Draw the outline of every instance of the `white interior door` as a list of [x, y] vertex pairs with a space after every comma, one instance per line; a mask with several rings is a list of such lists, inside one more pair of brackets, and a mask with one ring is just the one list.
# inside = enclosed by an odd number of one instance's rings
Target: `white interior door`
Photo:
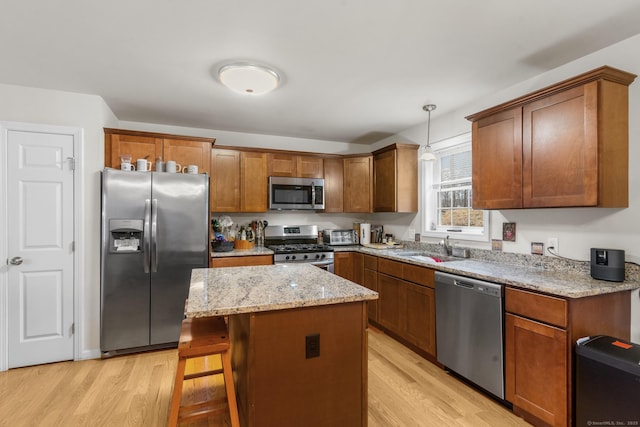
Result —
[[8, 364], [9, 368], [73, 359], [74, 355], [73, 317], [74, 303], [74, 256], [73, 252], [74, 200], [74, 135], [66, 133], [51, 133], [39, 131], [35, 126], [33, 130], [8, 129], [5, 134], [6, 142], [6, 213], [7, 258], [6, 279], [7, 296]]

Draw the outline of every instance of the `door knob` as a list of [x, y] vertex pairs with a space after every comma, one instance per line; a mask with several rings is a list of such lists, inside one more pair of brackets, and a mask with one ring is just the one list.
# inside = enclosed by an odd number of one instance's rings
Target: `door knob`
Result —
[[20, 257], [13, 257], [9, 262], [10, 264], [15, 265], [19, 265], [23, 263], [23, 259]]

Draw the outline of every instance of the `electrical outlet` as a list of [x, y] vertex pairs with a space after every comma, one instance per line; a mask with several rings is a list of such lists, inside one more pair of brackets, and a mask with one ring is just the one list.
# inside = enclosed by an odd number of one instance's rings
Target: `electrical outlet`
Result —
[[554, 252], [557, 253], [559, 252], [559, 245], [558, 238], [556, 237], [549, 237], [547, 241], [547, 249], [549, 249]]
[[306, 357], [307, 359], [311, 358], [320, 357], [320, 334], [314, 334], [312, 335], [307, 335], [305, 338], [305, 343]]

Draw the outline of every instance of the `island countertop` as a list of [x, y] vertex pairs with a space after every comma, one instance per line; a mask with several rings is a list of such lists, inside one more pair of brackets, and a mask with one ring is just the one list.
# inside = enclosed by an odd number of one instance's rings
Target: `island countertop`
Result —
[[186, 313], [187, 317], [200, 317], [258, 312], [362, 301], [378, 299], [377, 293], [310, 264], [279, 264], [277, 265], [193, 269], [192, 273]]

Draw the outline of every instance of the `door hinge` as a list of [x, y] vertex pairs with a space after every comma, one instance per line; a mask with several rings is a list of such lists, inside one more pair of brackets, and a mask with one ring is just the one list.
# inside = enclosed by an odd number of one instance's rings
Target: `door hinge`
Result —
[[75, 171], [76, 161], [77, 160], [73, 157], [68, 157], [67, 159], [69, 160], [70, 168], [71, 171]]
[[71, 335], [74, 335], [75, 333], [75, 323], [72, 323], [70, 329]]
[[72, 241], [71, 244], [71, 252], [75, 252], [75, 241]]

